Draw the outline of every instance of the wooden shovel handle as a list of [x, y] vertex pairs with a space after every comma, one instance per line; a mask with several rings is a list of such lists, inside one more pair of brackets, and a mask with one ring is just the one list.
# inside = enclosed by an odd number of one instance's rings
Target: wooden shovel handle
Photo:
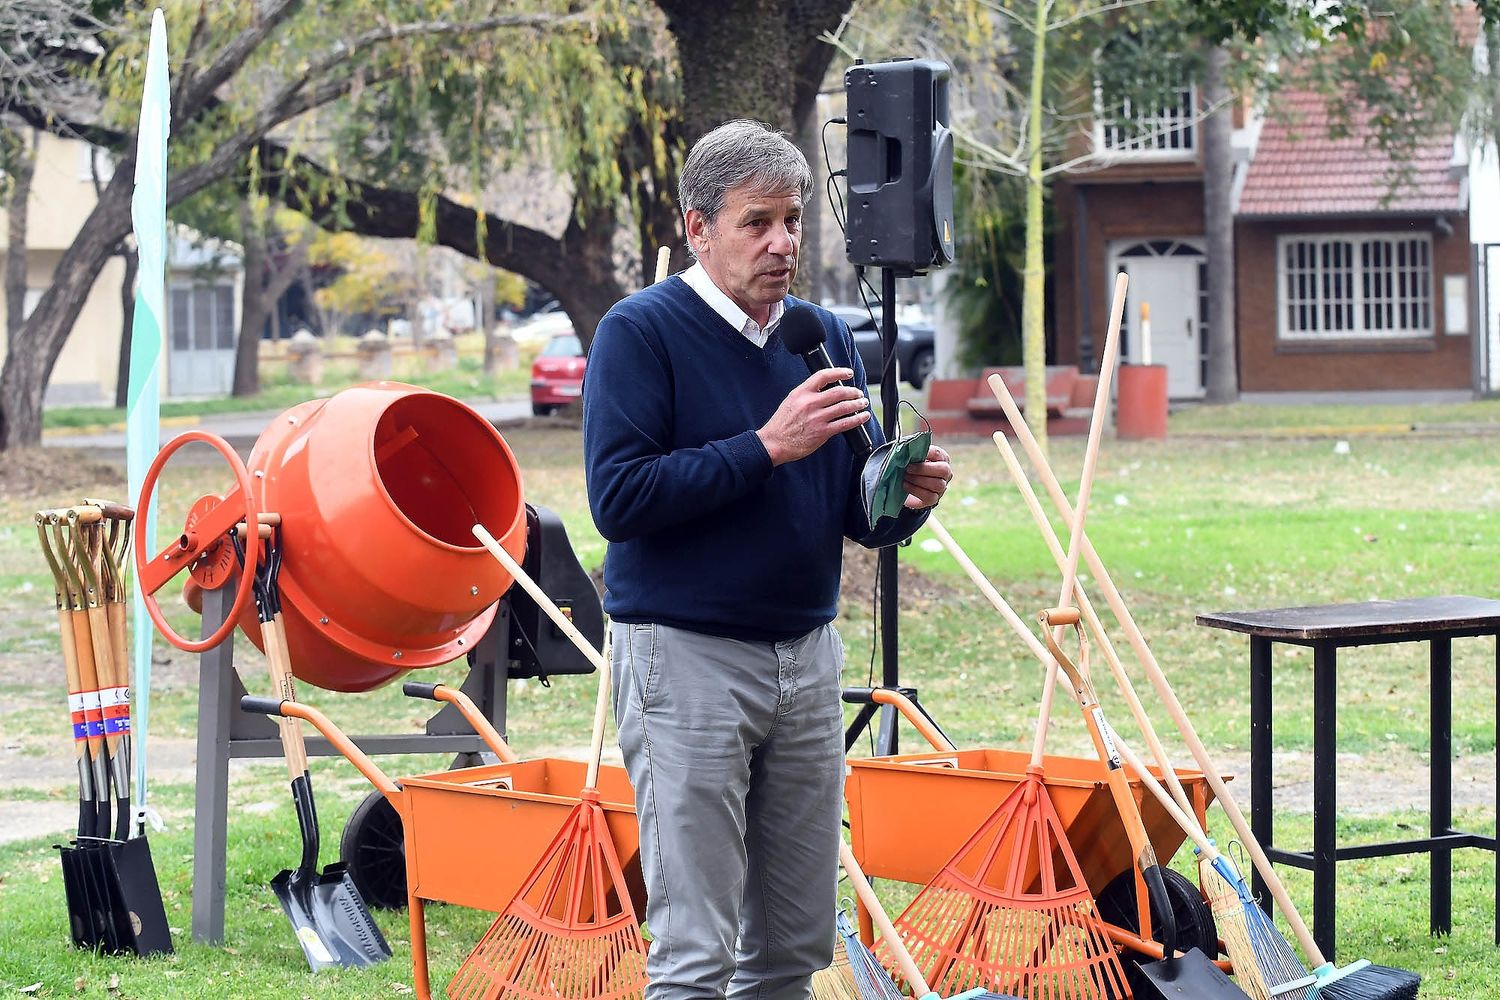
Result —
[[474, 524], [472, 533], [534, 602], [596, 668], [600, 675], [591, 740], [591, 751], [584, 787], [594, 788], [596, 783], [610, 698], [610, 663], [583, 635], [482, 524]]
[[[271, 620], [262, 623], [262, 635], [274, 697], [283, 702], [296, 703], [295, 683], [285, 639], [284, 625], [279, 612]], [[308, 772], [308, 762], [304, 737], [297, 721], [284, 715], [277, 720], [289, 777], [294, 780]]]

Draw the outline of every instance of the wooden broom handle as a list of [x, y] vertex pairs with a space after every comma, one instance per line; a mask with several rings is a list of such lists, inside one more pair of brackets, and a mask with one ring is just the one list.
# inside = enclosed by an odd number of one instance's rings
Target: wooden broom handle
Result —
[[658, 250], [656, 266], [653, 283], [662, 281], [668, 276], [670, 261], [671, 250], [670, 246], [662, 245]]
[[[1162, 699], [1199, 767], [1203, 771], [1221, 806], [1251, 855], [1255, 867], [1267, 884], [1279, 908], [1292, 928], [1305, 954], [1314, 966], [1326, 965], [1326, 960], [1239, 807], [1230, 793], [1170, 684], [1094, 548], [1085, 536], [1083, 540], [1083, 555], [1107, 602], [1123, 629], [1154, 688]], [[1026, 451], [1059, 514], [1065, 517], [1071, 516], [1071, 509], [1055, 475], [1008, 393], [996, 395], [1016, 430], [1016, 437]]]
[[[1170, 758], [1161, 742], [1123, 665], [1081, 583], [1074, 588], [1077, 605], [1103, 651], [1117, 685], [1166, 780], [1177, 803], [1184, 812], [1196, 816]], [[1066, 557], [1056, 534], [1042, 509], [1037, 496], [1003, 432], [996, 432], [994, 440], [1007, 467], [1057, 565], [1061, 568]]]
[[591, 742], [591, 755], [584, 787], [594, 788], [600, 762], [607, 711], [609, 702], [610, 668], [606, 658], [581, 633], [481, 523], [472, 526], [472, 533], [537, 605], [600, 673], [599, 691], [597, 696]]
[[911, 989], [913, 997], [919, 999], [931, 993], [929, 986], [897, 932], [883, 906], [862, 871], [850, 847], [840, 837], [839, 846], [839, 857], [859, 900], [863, 905]]

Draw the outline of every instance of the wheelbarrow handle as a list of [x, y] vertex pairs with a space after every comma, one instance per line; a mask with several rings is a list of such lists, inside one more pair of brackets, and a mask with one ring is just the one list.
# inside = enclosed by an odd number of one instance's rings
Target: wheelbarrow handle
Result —
[[929, 743], [936, 751], [953, 751], [957, 749], [950, 739], [907, 697], [900, 692], [889, 688], [872, 688], [870, 692], [870, 701], [879, 705], [889, 705], [895, 707], [900, 713]]
[[515, 753], [491, 722], [462, 690], [438, 683], [418, 682], [404, 682], [403, 691], [407, 696], [448, 703], [455, 707], [485, 741], [500, 760], [505, 763], [513, 763], [519, 760], [519, 755]]
[[240, 699], [241, 710], [253, 714], [262, 714], [302, 720], [311, 724], [379, 791], [401, 812], [399, 787], [345, 734], [320, 711], [302, 703], [248, 695]]

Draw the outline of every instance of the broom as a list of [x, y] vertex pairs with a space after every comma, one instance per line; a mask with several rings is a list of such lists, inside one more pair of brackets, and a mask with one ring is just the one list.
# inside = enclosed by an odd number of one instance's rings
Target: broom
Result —
[[[1031, 758], [1023, 778], [989, 818], [938, 872], [897, 921], [919, 965], [925, 965], [937, 989], [965, 988], [988, 983], [1036, 998], [1124, 996], [1127, 992], [1123, 971], [1043, 779], [1043, 749], [1059, 667], [1055, 658], [1043, 651], [1046, 673]], [[1074, 590], [1085, 516], [1105, 420], [1128, 279], [1121, 273], [1116, 279], [1110, 321], [1092, 415], [1059, 604], [1065, 603]], [[962, 552], [934, 518], [927, 524], [957, 558]], [[984, 577], [966, 556], [958, 559], [977, 581]], [[1015, 625], [1029, 633], [1012, 610]]]
[[[1313, 967], [1314, 983], [1308, 986], [1293, 985], [1300, 976], [1293, 974], [1288, 981], [1270, 983], [1276, 1000], [1415, 1000], [1421, 977], [1406, 970], [1372, 964], [1363, 959], [1339, 969], [1326, 961], [1240, 808], [1228, 790], [1200, 738], [1092, 545], [1084, 538], [1082, 548], [1090, 569], [1146, 672], [1243, 843]], [[991, 388], [1010, 421], [1061, 517], [1071, 517], [1071, 508], [1047, 460], [1026, 425], [1003, 383], [991, 378]]]
[[473, 526], [474, 535], [596, 667], [600, 674], [586, 777], [577, 803], [531, 873], [448, 985], [448, 995], [456, 1000], [506, 998], [576, 1000], [633, 1000], [644, 997], [647, 951], [617, 850], [610, 835], [597, 784], [610, 692], [610, 659], [595, 650], [482, 525]]
[[[1255, 901], [1243, 877], [1230, 860], [1219, 853], [1199, 823], [1173, 767], [1109, 638], [1082, 586], [1074, 593], [1082, 616], [1098, 640], [1120, 690], [1171, 789], [1170, 799], [1133, 756], [1128, 758], [1177, 823], [1197, 847], [1200, 885], [1218, 926], [1240, 987], [1255, 1000], [1271, 1000], [1273, 984], [1304, 986], [1313, 982], [1287, 943]], [[1065, 555], [1026, 475], [1004, 435], [996, 432], [995, 443], [1042, 536], [1059, 567], [1065, 566]]]

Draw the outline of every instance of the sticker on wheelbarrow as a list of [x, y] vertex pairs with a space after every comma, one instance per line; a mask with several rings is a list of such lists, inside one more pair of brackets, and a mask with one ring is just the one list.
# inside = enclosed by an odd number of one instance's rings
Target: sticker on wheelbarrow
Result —
[[1095, 707], [1093, 713], [1101, 738], [1109, 760], [1110, 770], [1122, 768], [1122, 761], [1116, 743], [1115, 736], [1105, 718], [1101, 708]]

